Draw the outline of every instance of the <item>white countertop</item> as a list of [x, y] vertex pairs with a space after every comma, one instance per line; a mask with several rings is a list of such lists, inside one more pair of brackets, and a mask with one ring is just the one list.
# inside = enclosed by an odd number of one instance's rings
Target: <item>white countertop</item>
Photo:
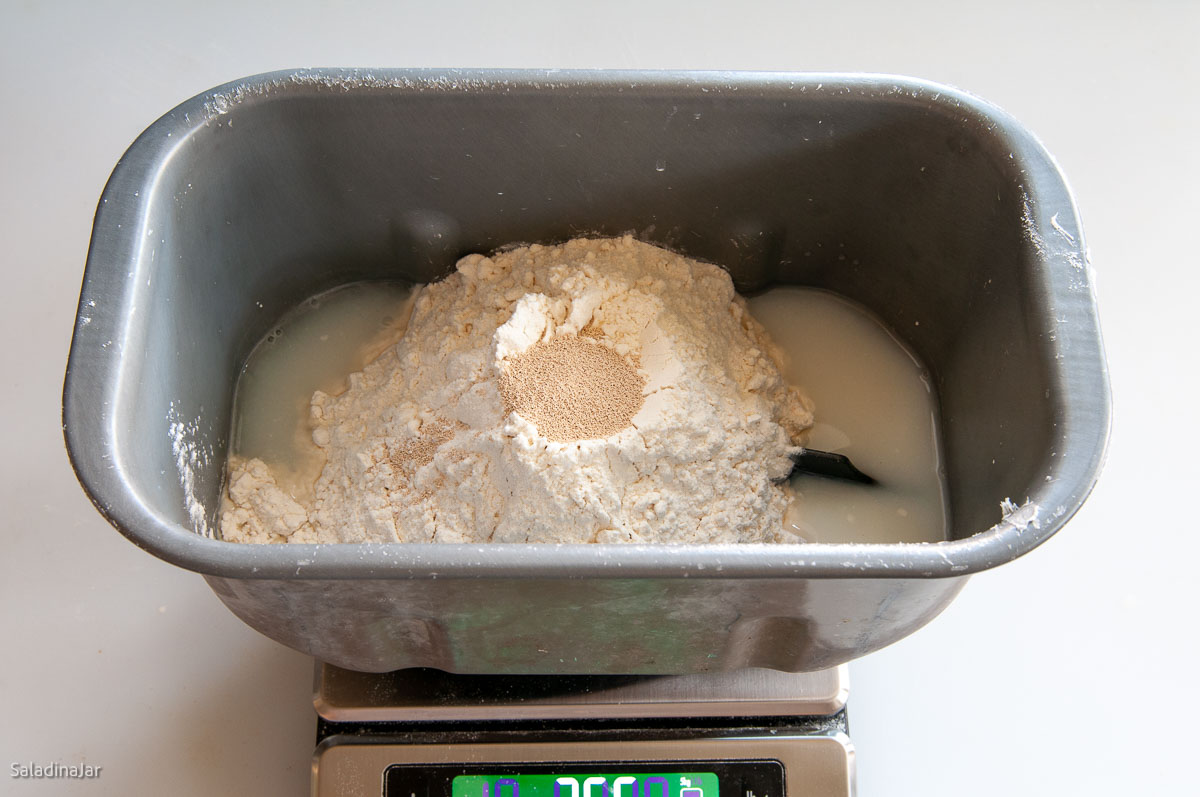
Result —
[[[1026, 558], [976, 577], [943, 616], [902, 642], [851, 665], [850, 719], [862, 795], [1182, 794], [1199, 705], [1197, 623], [1188, 609], [1200, 546], [1191, 492], [1196, 486], [1197, 321], [1200, 275], [1194, 239], [1200, 216], [1200, 6], [1189, 3], [995, 3], [978, 12], [950, 3], [740, 3], [609, 1], [589, 10], [551, 2], [395, 4], [384, 9], [353, 2], [193, 3], [184, 12], [141, 1], [116, 12], [91, 3], [0, 2], [2, 213], [7, 309], [0, 317], [4, 350], [0, 555], [0, 702], [0, 794], [306, 794], [315, 722], [310, 700], [311, 660], [257, 635], [226, 610], [199, 577], [165, 564], [125, 541], [91, 506], [70, 471], [59, 426], [62, 379], [95, 204], [112, 167], [142, 129], [178, 102], [224, 81], [262, 71], [299, 66], [438, 66], [758, 69], [895, 72], [953, 84], [1002, 106], [1040, 136], [1072, 181], [1091, 249], [1114, 393], [1114, 424], [1108, 464], [1091, 499], [1062, 532]], [[12, 780], [11, 762], [92, 763], [102, 776], [85, 782]]]

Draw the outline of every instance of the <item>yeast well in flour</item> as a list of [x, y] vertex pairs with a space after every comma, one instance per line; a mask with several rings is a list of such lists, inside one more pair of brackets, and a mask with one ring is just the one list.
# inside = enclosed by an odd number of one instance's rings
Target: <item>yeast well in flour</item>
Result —
[[634, 418], [644, 404], [646, 380], [635, 365], [636, 358], [623, 357], [597, 340], [603, 335], [593, 327], [586, 327], [580, 335], [564, 334], [536, 343], [525, 351], [510, 358], [500, 373], [499, 388], [505, 411], [516, 414], [532, 423], [540, 435], [553, 442], [567, 442], [606, 438], [632, 426]]
[[[811, 417], [805, 398], [779, 372], [783, 356], [737, 297], [725, 271], [629, 239], [574, 241], [560, 247], [528, 247], [492, 257], [466, 257], [449, 279], [417, 289], [406, 334], [350, 379], [344, 392], [309, 387], [309, 415], [296, 445], [322, 458], [321, 473], [306, 491], [282, 473], [289, 457], [236, 443], [221, 523], [225, 539], [250, 542], [384, 541], [795, 542], [796, 525], [784, 523], [793, 489], [782, 480]], [[274, 345], [256, 351], [252, 361], [275, 354]], [[249, 415], [240, 411], [239, 429], [250, 425]]]

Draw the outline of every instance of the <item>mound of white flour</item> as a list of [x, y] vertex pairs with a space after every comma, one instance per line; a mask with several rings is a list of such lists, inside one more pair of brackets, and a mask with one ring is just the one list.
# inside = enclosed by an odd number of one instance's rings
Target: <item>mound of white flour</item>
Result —
[[[781, 380], [778, 352], [719, 267], [690, 260], [627, 237], [619, 240], [578, 239], [557, 247], [530, 246], [490, 257], [466, 256], [448, 278], [422, 288], [403, 338], [364, 369], [341, 395], [314, 394], [311, 407], [314, 441], [328, 457], [310, 500], [302, 503], [278, 486], [267, 462], [232, 457], [221, 525], [223, 539], [244, 542], [644, 542], [683, 543], [794, 541], [781, 523], [789, 497], [784, 485], [799, 436], [813, 421], [805, 398]], [[564, 435], [588, 435], [591, 428], [604, 436], [562, 440]], [[513, 407], [541, 419], [543, 430]]]

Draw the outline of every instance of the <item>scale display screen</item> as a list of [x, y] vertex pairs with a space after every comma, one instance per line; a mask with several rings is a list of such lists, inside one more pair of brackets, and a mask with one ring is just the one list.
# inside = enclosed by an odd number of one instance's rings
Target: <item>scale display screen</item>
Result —
[[719, 797], [719, 785], [716, 773], [709, 772], [604, 773], [581, 773], [559, 774], [551, 772], [546, 774], [519, 773], [508, 775], [459, 775], [452, 780], [452, 797]]
[[785, 797], [783, 766], [777, 761], [669, 761], [665, 762], [578, 762], [523, 764], [393, 765], [384, 770], [383, 797]]

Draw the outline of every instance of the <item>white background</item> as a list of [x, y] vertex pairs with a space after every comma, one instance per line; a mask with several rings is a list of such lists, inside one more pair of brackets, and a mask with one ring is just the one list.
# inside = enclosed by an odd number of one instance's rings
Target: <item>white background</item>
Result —
[[[852, 665], [851, 719], [862, 795], [1182, 794], [1195, 788], [1198, 643], [1193, 607], [1199, 545], [1196, 516], [1197, 276], [1200, 5], [1184, 2], [802, 3], [532, 2], [457, 3], [249, 2], [66, 4], [0, 1], [0, 244], [3, 260], [0, 525], [0, 794], [305, 795], [314, 734], [309, 659], [257, 635], [226, 610], [199, 577], [165, 564], [129, 544], [94, 511], [70, 472], [59, 427], [61, 384], [95, 203], [114, 164], [141, 130], [176, 103], [227, 80], [267, 70], [306, 66], [600, 67], [874, 71], [906, 74], [956, 85], [1002, 106], [1034, 131], [1061, 163], [1077, 195], [1095, 269], [1114, 394], [1115, 418], [1108, 463], [1092, 499], [1061, 533], [1028, 557], [975, 578], [944, 616], [912, 637]], [[104, 768], [95, 782], [11, 781], [9, 762], [82, 760]]]

